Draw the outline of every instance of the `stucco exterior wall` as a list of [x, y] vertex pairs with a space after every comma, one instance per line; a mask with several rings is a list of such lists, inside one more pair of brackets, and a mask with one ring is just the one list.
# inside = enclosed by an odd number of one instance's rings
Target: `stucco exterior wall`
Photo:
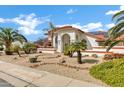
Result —
[[[98, 42], [97, 44], [96, 39], [87, 35], [86, 35], [83, 33], [79, 31], [71, 30], [61, 30], [57, 31], [55, 34], [54, 32], [53, 41], [53, 47], [55, 48], [56, 48], [56, 49], [58, 53], [59, 52], [63, 52], [63, 42], [62, 38], [66, 33], [70, 38], [70, 43], [83, 40], [84, 38], [87, 42], [87, 47], [88, 49], [92, 49], [92, 47], [97, 46], [98, 46]], [[57, 40], [58, 42], [58, 46], [57, 49], [56, 46], [55, 39], [57, 35], [58, 36]]]
[[56, 48], [57, 52], [62, 52], [63, 50], [63, 44], [62, 39], [63, 35], [68, 34], [70, 37], [70, 43], [75, 42], [75, 31], [73, 30], [59, 30], [61, 31], [57, 31], [57, 33], [55, 33], [54, 37], [53, 35], [53, 41], [54, 41], [53, 45], [55, 48], [55, 38], [57, 34], [58, 36], [58, 47], [57, 50]]
[[77, 33], [76, 31], [76, 36], [77, 34], [76, 38], [78, 36], [77, 42], [78, 41], [82, 41], [80, 40], [85, 39], [87, 42], [87, 47], [88, 49], [92, 49], [92, 47], [97, 46], [98, 46], [98, 42], [96, 42], [96, 39], [87, 35], [83, 34], [83, 33], [78, 31]]
[[88, 36], [86, 36], [92, 47], [96, 46], [100, 46], [98, 44], [98, 42], [96, 42], [96, 39], [92, 37]]

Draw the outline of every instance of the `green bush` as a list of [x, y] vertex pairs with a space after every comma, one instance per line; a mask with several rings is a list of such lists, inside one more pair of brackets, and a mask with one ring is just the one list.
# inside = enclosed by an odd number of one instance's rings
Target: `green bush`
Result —
[[118, 87], [124, 87], [124, 58], [120, 59], [115, 59], [108, 62], [102, 63], [98, 65], [93, 66], [90, 70], [90, 74], [94, 77], [101, 80], [107, 84], [111, 86]]
[[92, 59], [84, 59], [83, 58], [82, 63], [98, 63], [98, 60]]
[[13, 47], [9, 47], [11, 48], [6, 48], [5, 50], [5, 54], [8, 55], [12, 55], [13, 53]]
[[66, 55], [72, 57], [74, 52], [74, 48], [73, 45], [66, 45], [64, 48], [64, 55]]
[[38, 56], [30, 56], [29, 58], [29, 62], [32, 63], [36, 63], [37, 61]]
[[99, 55], [95, 54], [90, 55], [95, 58], [98, 58], [98, 56]]
[[29, 58], [29, 62], [31, 63], [35, 63], [37, 60], [37, 58], [35, 57], [31, 57], [33, 58]]
[[0, 51], [3, 51], [4, 48], [3, 45], [0, 45]]
[[23, 50], [24, 50], [26, 54], [30, 54], [31, 52], [35, 52], [36, 51], [36, 47], [35, 44], [31, 43], [26, 43], [25, 45], [24, 43]]
[[21, 56], [19, 51], [23, 49], [18, 45], [14, 45], [13, 48], [13, 52], [18, 54], [19, 56], [20, 58]]

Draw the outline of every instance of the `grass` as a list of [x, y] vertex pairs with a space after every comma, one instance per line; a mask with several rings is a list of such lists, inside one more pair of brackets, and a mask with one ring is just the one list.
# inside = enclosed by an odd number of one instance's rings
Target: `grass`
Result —
[[97, 79], [99, 79], [106, 83], [107, 84], [114, 87], [124, 87], [124, 58], [120, 59], [115, 59], [111, 61], [103, 63], [93, 66], [90, 70], [90, 74]]

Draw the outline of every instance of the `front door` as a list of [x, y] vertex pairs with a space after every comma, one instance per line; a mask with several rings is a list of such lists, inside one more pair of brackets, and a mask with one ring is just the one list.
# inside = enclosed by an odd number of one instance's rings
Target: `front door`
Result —
[[62, 53], [64, 50], [65, 46], [70, 44], [70, 36], [68, 34], [64, 34], [66, 35], [63, 35], [62, 40], [62, 51], [63, 49]]

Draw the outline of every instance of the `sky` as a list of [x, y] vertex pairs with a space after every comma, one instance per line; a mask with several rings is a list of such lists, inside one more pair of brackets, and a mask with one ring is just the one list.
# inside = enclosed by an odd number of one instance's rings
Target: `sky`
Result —
[[124, 10], [124, 6], [114, 5], [80, 5], [82, 6], [76, 5], [56, 5], [14, 5], [8, 6], [2, 5], [0, 7], [0, 27], [10, 27], [16, 30], [17, 30], [22, 34], [30, 41], [35, 41], [40, 38], [44, 38], [47, 37], [43, 34], [47, 32], [43, 30], [46, 29], [50, 28], [49, 27], [48, 23], [51, 22], [57, 27], [65, 26], [66, 25], [70, 25], [77, 28], [81, 29], [86, 32], [101, 31], [106, 31], [112, 27], [113, 25], [114, 27], [114, 22], [111, 21], [113, 15], [118, 12], [122, 10]]

